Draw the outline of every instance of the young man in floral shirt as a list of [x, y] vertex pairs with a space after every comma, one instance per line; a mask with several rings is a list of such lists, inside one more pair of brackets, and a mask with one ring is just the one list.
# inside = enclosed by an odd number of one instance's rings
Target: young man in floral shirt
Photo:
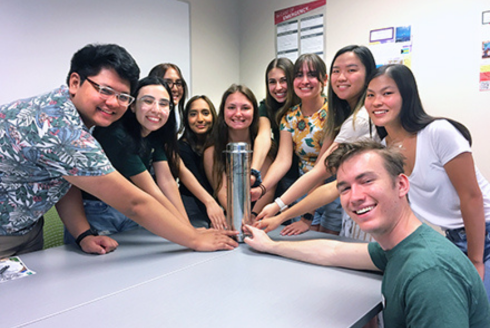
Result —
[[154, 233], [180, 244], [198, 250], [231, 249], [237, 245], [230, 237], [231, 233], [211, 231], [200, 233], [187, 222], [181, 222], [152, 197], [134, 186], [114, 169], [97, 142], [90, 134], [89, 129], [95, 126], [107, 126], [119, 119], [134, 99], [130, 94], [139, 79], [139, 68], [129, 53], [122, 46], [110, 45], [88, 45], [74, 54], [67, 80], [68, 86], [63, 86], [43, 95], [0, 106], [0, 257], [9, 256], [42, 249], [42, 215], [55, 205], [63, 222], [85, 252], [103, 254], [113, 250], [117, 247], [117, 242], [92, 230], [86, 220], [81, 199], [80, 189], [87, 191], [120, 211]]

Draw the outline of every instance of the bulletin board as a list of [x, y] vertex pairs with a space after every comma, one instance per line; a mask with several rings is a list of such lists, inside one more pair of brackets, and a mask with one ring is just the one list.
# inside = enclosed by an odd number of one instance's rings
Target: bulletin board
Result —
[[301, 54], [308, 53], [315, 53], [325, 60], [325, 16], [326, 0], [315, 1], [279, 10], [274, 13], [275, 17], [275, 23], [276, 57], [284, 57], [289, 58], [293, 63]]

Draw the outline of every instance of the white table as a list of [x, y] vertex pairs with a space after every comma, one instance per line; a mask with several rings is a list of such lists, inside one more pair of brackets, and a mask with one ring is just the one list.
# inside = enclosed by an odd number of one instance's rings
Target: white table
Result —
[[[85, 254], [74, 246], [63, 246], [20, 256], [26, 265], [37, 274], [32, 276], [0, 284], [0, 327], [208, 327], [361, 327], [381, 310], [381, 276], [373, 273], [312, 265], [268, 254], [257, 253], [246, 244], [241, 244], [236, 250], [205, 253], [195, 252], [165, 240], [141, 229], [112, 236], [121, 244], [116, 251], [102, 256]], [[281, 237], [277, 231], [271, 233], [274, 239], [288, 239], [339, 238], [331, 235], [311, 232], [295, 237]]]

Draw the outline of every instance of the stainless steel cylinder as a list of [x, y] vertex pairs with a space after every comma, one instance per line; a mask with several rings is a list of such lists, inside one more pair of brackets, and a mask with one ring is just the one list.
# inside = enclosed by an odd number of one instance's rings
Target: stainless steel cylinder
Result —
[[237, 239], [238, 242], [242, 242], [245, 236], [242, 228], [242, 224], [249, 224], [251, 217], [250, 184], [250, 171], [251, 153], [250, 146], [244, 142], [238, 143], [227, 143], [226, 154], [227, 198], [227, 230], [235, 230], [240, 232]]

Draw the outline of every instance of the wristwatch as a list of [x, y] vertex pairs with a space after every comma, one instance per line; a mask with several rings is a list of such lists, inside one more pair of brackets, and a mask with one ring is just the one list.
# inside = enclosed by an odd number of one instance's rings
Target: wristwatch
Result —
[[80, 242], [86, 237], [91, 235], [92, 236], [99, 236], [98, 231], [92, 228], [91, 228], [86, 231], [82, 233], [77, 237], [76, 242], [78, 246], [80, 246]]

